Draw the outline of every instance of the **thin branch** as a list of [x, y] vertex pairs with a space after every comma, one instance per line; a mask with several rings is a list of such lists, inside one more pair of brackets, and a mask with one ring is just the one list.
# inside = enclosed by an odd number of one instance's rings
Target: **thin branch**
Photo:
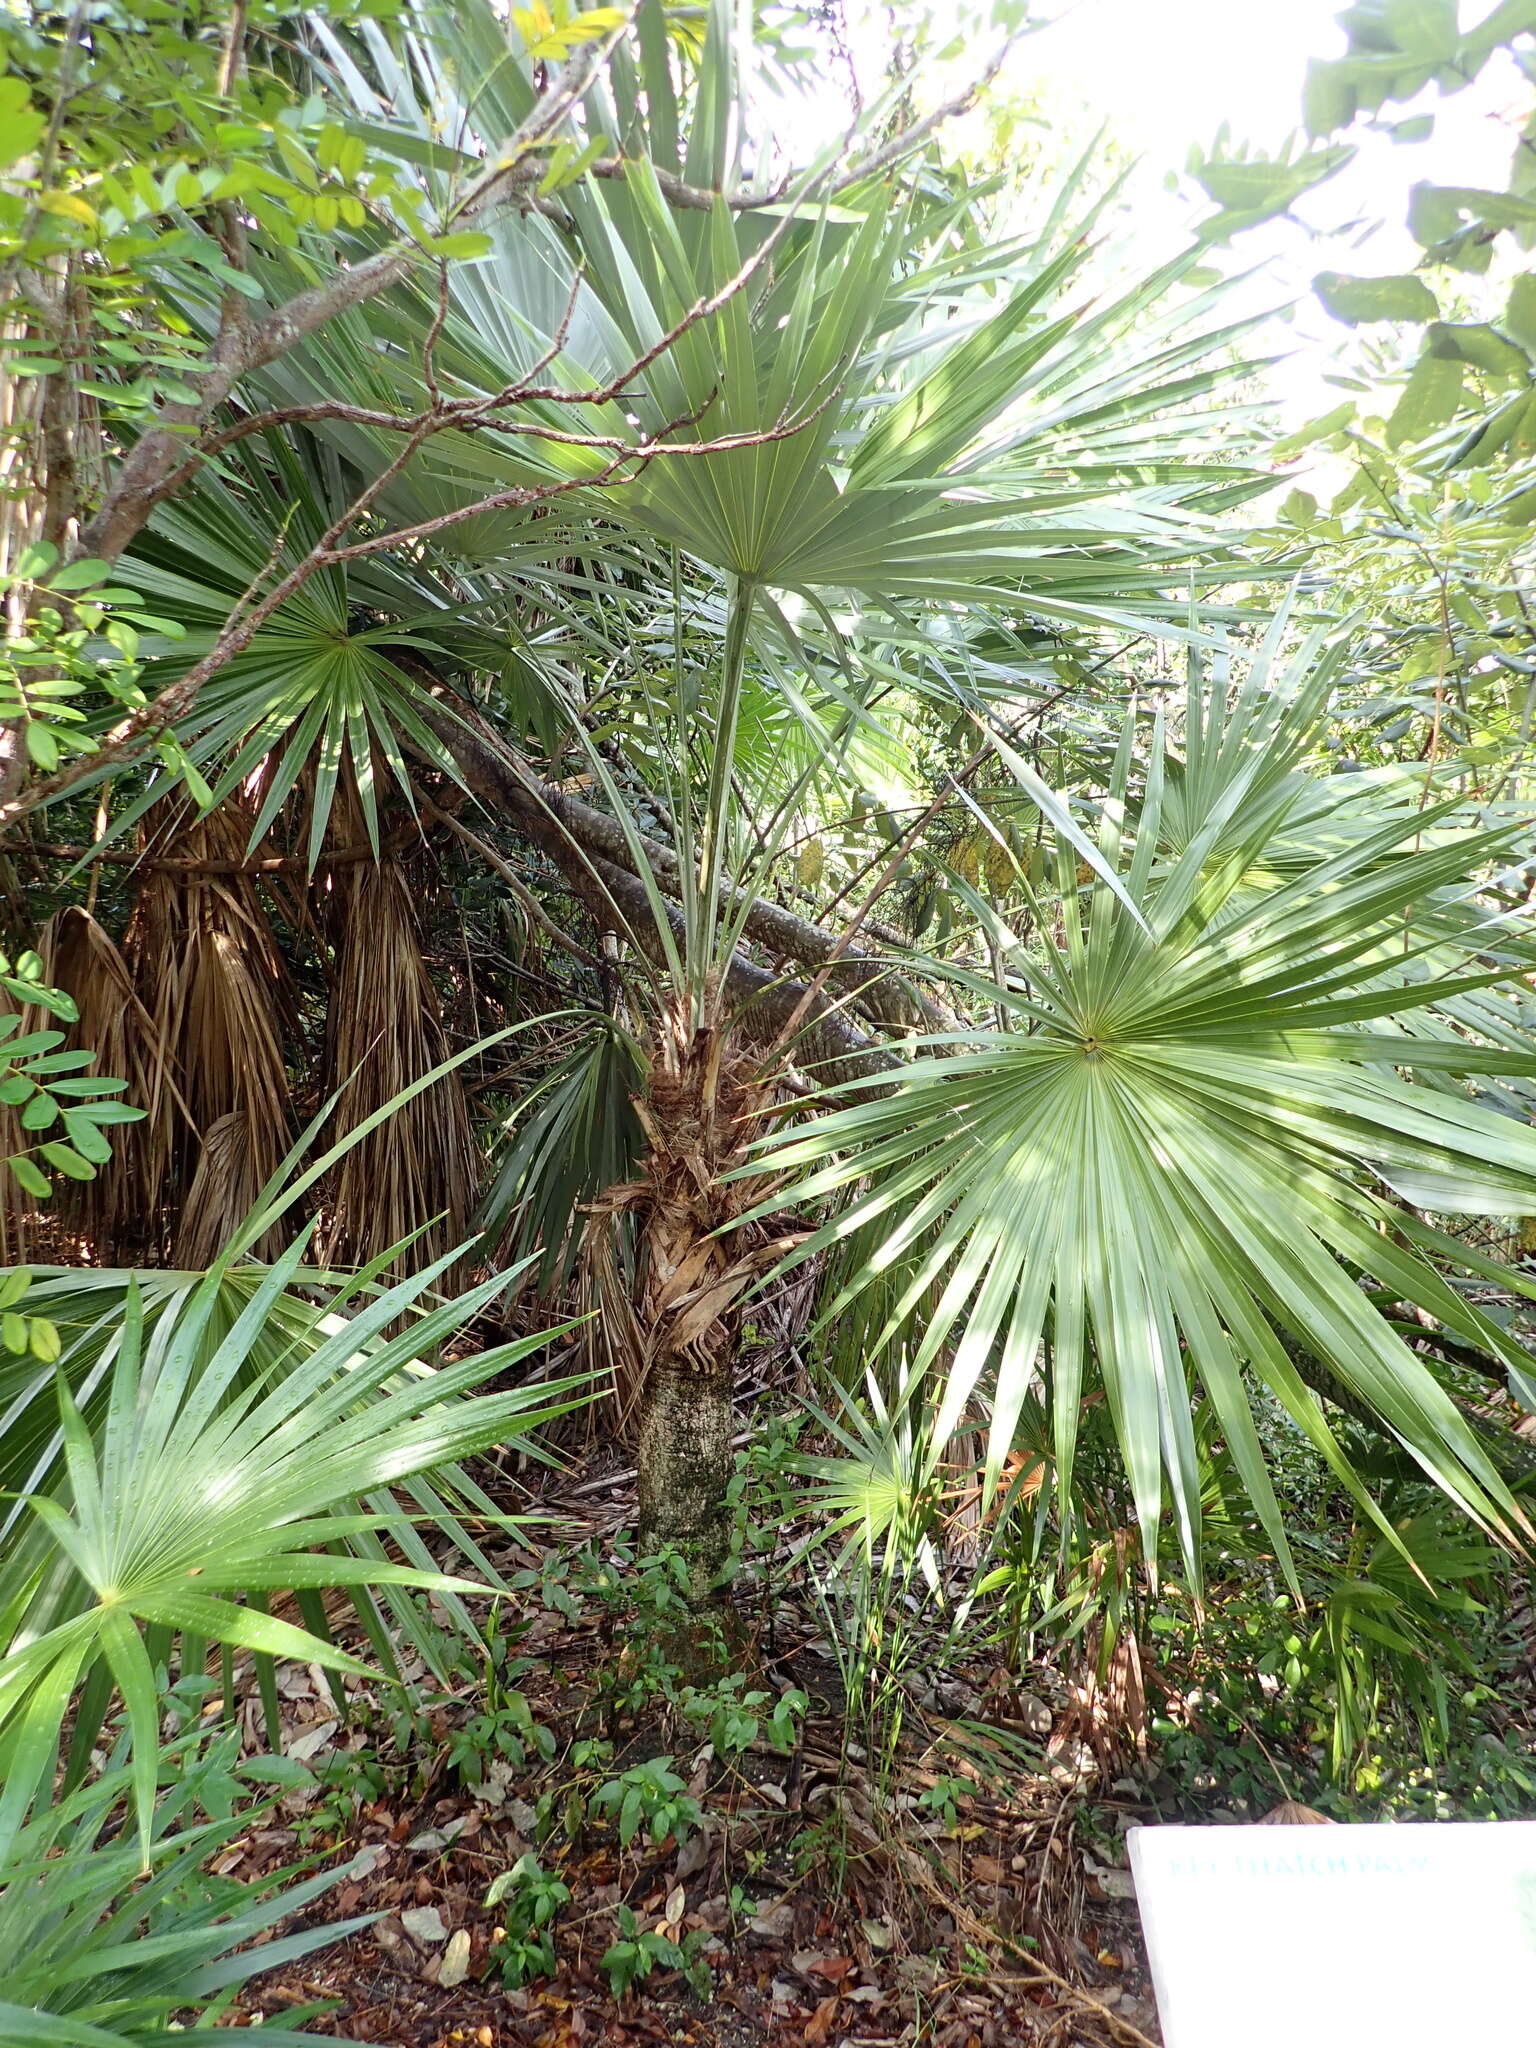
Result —
[[[898, 132], [880, 147], [842, 167], [826, 187], [825, 196], [832, 197], [887, 172], [920, 147], [941, 125], [967, 112], [998, 73], [1018, 38], [1009, 37], [970, 84], [919, 121]], [[713, 211], [722, 201], [733, 212], [751, 212], [784, 204], [790, 192], [790, 179], [762, 193], [722, 192], [695, 186], [659, 166], [651, 165], [659, 189], [668, 202], [681, 210]], [[599, 158], [590, 168], [600, 178], [621, 180], [631, 173], [634, 164], [621, 157]], [[522, 175], [533, 176], [532, 167]]]
[[486, 512], [544, 504], [562, 496], [630, 480], [660, 455], [702, 456], [745, 446], [776, 442], [804, 430], [836, 396], [836, 386], [813, 411], [759, 433], [728, 436], [716, 441], [672, 443], [664, 436], [699, 416], [672, 421], [661, 438], [626, 445], [593, 475], [549, 485], [521, 486], [491, 495], [435, 517], [343, 545], [340, 537], [365, 513], [444, 422], [438, 412], [429, 413], [387, 465], [332, 522], [306, 555], [259, 600], [251, 603], [254, 584], [232, 611], [213, 646], [184, 674], [114, 726], [92, 752], [77, 756], [42, 781], [34, 782], [0, 806], [0, 835], [23, 816], [122, 758], [144, 740], [162, 733], [190, 710], [205, 683], [248, 648], [260, 627], [316, 573], [345, 562], [368, 557], [447, 529]]
[[45, 858], [181, 874], [189, 877], [284, 874], [306, 875], [316, 869], [374, 861], [420, 841], [419, 828], [414, 825], [398, 829], [386, 837], [377, 849], [367, 842], [336, 849], [323, 849], [312, 862], [305, 857], [285, 855], [259, 856], [242, 859], [156, 856], [137, 849], [31, 840], [19, 842], [15, 851], [37, 854]]
[[[421, 539], [485, 513], [540, 504], [568, 494], [635, 480], [620, 474], [631, 461], [637, 464], [636, 474], [660, 456], [705, 457], [746, 447], [769, 445], [798, 434], [814, 421], [836, 395], [835, 390], [811, 411], [769, 429], [692, 443], [673, 443], [663, 440], [613, 444], [621, 450], [609, 463], [590, 477], [570, 479], [554, 485], [513, 487], [409, 526], [331, 550], [321, 567], [372, 555], [404, 542]], [[667, 432], [690, 422], [686, 416], [672, 423]], [[611, 444], [595, 441], [585, 445], [600, 447]]]
[[451, 829], [498, 875], [531, 920], [566, 952], [595, 971], [602, 972], [606, 964], [550, 918], [537, 898], [500, 854], [451, 813], [440, 808], [421, 792], [417, 793], [417, 803], [423, 811]]
[[[157, 411], [156, 422], [136, 442], [98, 512], [81, 534], [80, 553], [113, 561], [143, 526], [168, 475], [183, 467], [189, 429], [200, 428], [243, 377], [279, 358], [311, 333], [402, 279], [422, 254], [413, 240], [401, 237], [365, 261], [296, 296], [260, 320], [223, 325], [205, 369], [187, 376], [198, 394], [194, 400], [166, 402]], [[448, 216], [451, 223], [468, 224], [492, 210], [506, 196], [512, 174], [579, 102], [629, 23], [627, 15], [608, 34], [583, 47], [563, 69], [557, 86], [540, 102]]]

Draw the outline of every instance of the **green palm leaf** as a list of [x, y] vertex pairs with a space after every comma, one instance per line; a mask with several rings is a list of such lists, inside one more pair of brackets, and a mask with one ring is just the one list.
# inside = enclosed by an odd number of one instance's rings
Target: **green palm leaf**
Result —
[[[915, 1363], [940, 1372], [938, 1449], [980, 1400], [990, 1411], [989, 1472], [995, 1477], [1029, 1395], [1045, 1375], [1061, 1486], [1069, 1487], [1081, 1399], [1091, 1380], [1104, 1387], [1144, 1528], [1158, 1527], [1167, 1483], [1189, 1572], [1196, 1573], [1200, 1502], [1188, 1374], [1198, 1374], [1218, 1412], [1234, 1459], [1282, 1559], [1290, 1553], [1249, 1407], [1249, 1377], [1263, 1381], [1347, 1480], [1325, 1413], [1289, 1354], [1297, 1347], [1323, 1361], [1473, 1517], [1509, 1536], [1524, 1520], [1449, 1393], [1367, 1297], [1362, 1276], [1518, 1370], [1526, 1354], [1448, 1282], [1381, 1191], [1398, 1174], [1473, 1183], [1501, 1208], [1536, 1214], [1536, 1136], [1523, 1124], [1399, 1071], [1409, 1061], [1457, 1076], [1536, 1074], [1536, 1057], [1448, 1036], [1433, 1044], [1382, 1029], [1487, 976], [1477, 959], [1463, 976], [1414, 977], [1386, 966], [1412, 944], [1413, 907], [1446, 892], [1469, 894], [1490, 859], [1520, 839], [1516, 823], [1487, 831], [1438, 811], [1392, 809], [1271, 889], [1238, 897], [1264, 839], [1285, 826], [1296, 730], [1333, 670], [1328, 660], [1302, 684], [1250, 691], [1231, 717], [1218, 689], [1193, 705], [1184, 760], [1154, 746], [1135, 832], [1106, 823], [1099, 845], [1119, 876], [1080, 887], [1078, 850], [1058, 840], [1059, 918], [1036, 903], [1035, 932], [1060, 930], [1055, 944], [1023, 943], [972, 894], [973, 907], [1009, 961], [1008, 986], [976, 981], [1012, 1024], [921, 1055], [890, 1093], [849, 1102], [806, 1128], [764, 1141], [753, 1169], [798, 1170], [787, 1203], [846, 1193], [846, 1205], [794, 1255], [800, 1260], [856, 1232], [868, 1249], [827, 1314], [910, 1255], [914, 1267], [891, 1322], [937, 1289]], [[1174, 775], [1185, 785], [1184, 845], [1170, 857], [1158, 831], [1163, 790]]]
[[[166, 1780], [146, 1843], [123, 1838], [121, 1825], [134, 1796], [134, 1773], [115, 1762], [98, 1778], [53, 1805], [20, 1831], [0, 1865], [0, 2037], [10, 2044], [68, 2044], [68, 2048], [122, 2048], [167, 2038], [167, 2022], [215, 1999], [219, 1992], [371, 1924], [371, 1915], [269, 1938], [277, 1922], [302, 1914], [345, 1873], [336, 1869], [283, 1888], [269, 1881], [249, 1886], [206, 1876], [209, 1857], [251, 1823], [249, 1806], [235, 1818], [196, 1821], [197, 1809], [223, 1813], [231, 1794], [248, 1790], [234, 1778], [233, 1736], [203, 1745], [200, 1731], [163, 1751], [156, 1763]], [[181, 2027], [180, 2038], [213, 2040], [215, 2026]], [[275, 2039], [296, 2044], [311, 2036], [279, 2027]]]
[[[410, 800], [407, 749], [458, 779], [453, 759], [423, 715], [430, 696], [390, 653], [416, 645], [435, 650], [433, 615], [419, 612], [388, 628], [359, 621], [360, 590], [343, 566], [313, 575], [262, 627], [248, 646], [213, 677], [177, 731], [188, 758], [207, 775], [216, 802], [263, 772], [262, 793], [252, 829], [252, 846], [262, 838], [308, 768], [314, 767], [307, 850], [313, 863], [323, 842], [338, 783], [345, 773], [355, 789], [370, 840], [378, 848], [378, 785], [389, 777]], [[143, 649], [150, 684], [168, 682], [211, 648], [244, 592], [280, 578], [308, 552], [349, 496], [334, 460], [317, 462], [278, 435], [263, 435], [236, 452], [225, 480], [207, 476], [157, 513], [126, 573], [185, 634], [173, 643], [147, 637]], [[117, 820], [116, 831], [125, 831], [164, 790], [158, 782]]]
[[[992, 248], [954, 247], [967, 196], [895, 200], [885, 179], [819, 204], [812, 181], [788, 211], [686, 210], [670, 205], [657, 174], [685, 161], [692, 176], [739, 178], [732, 152], [755, 116], [728, 120], [735, 38], [726, 8], [713, 6], [692, 132], [671, 148], [677, 106], [654, 42], [640, 36], [644, 87], [624, 50], [585, 110], [589, 130], [630, 135], [623, 180], [578, 180], [559, 195], [569, 225], [509, 210], [486, 223], [491, 250], [451, 269], [441, 324], [434, 280], [404, 285], [360, 315], [333, 322], [263, 375], [275, 403], [311, 403], [343, 390], [360, 403], [413, 408], [424, 400], [423, 341], [434, 329], [437, 381], [450, 395], [490, 397], [555, 349], [538, 381], [574, 394], [604, 389], [708, 300], [724, 301], [681, 333], [615, 400], [582, 408], [530, 399], [514, 415], [521, 430], [434, 436], [381, 501], [392, 517], [429, 516], [507, 487], [597, 478], [611, 454], [537, 437], [536, 427], [694, 445], [740, 436], [751, 445], [651, 458], [631, 479], [562, 500], [536, 527], [553, 555], [597, 515], [657, 539], [749, 585], [877, 599], [1007, 603], [1064, 624], [1170, 615], [1169, 579], [1200, 578], [1225, 549], [1210, 514], [1262, 483], [1229, 457], [1244, 324], [1219, 324], [1220, 294], [1188, 286], [1197, 251], [1129, 283], [1105, 278], [1094, 245], [1115, 190], [1086, 202], [1087, 163], [1074, 164], [1041, 200], [1039, 229]], [[405, 71], [376, 25], [362, 25], [366, 67], [329, 30], [320, 37], [335, 79], [367, 123], [455, 136], [472, 162], [527, 110], [528, 88], [493, 9], [477, 0], [451, 11], [423, 4], [416, 74]], [[349, 421], [318, 430], [367, 475], [395, 453], [394, 437]], [[516, 550], [532, 528], [516, 508], [493, 515], [504, 549]], [[451, 172], [422, 165], [415, 173], [440, 206]], [[653, 164], [642, 145], [648, 110], [663, 147]], [[472, 549], [485, 560], [491, 533], [475, 530]]]
[[273, 1590], [394, 1587], [477, 1590], [422, 1563], [395, 1563], [377, 1540], [402, 1520], [386, 1490], [531, 1429], [568, 1406], [578, 1383], [567, 1379], [466, 1400], [471, 1390], [542, 1345], [538, 1336], [427, 1372], [418, 1358], [469, 1319], [506, 1283], [497, 1275], [461, 1300], [440, 1303], [398, 1335], [382, 1341], [456, 1255], [369, 1299], [350, 1316], [317, 1317], [320, 1340], [293, 1350], [282, 1368], [252, 1372], [248, 1355], [300, 1270], [307, 1234], [263, 1275], [218, 1343], [208, 1346], [207, 1326], [220, 1309], [226, 1270], [215, 1266], [146, 1343], [143, 1295], [129, 1286], [102, 1414], [94, 1435], [65, 1376], [56, 1387], [65, 1472], [48, 1493], [33, 1491], [0, 1581], [0, 1629], [10, 1645], [0, 1665], [0, 1755], [5, 1767], [0, 1843], [8, 1841], [53, 1765], [66, 1700], [95, 1673], [118, 1690], [132, 1735], [139, 1826], [147, 1831], [153, 1797], [159, 1693], [148, 1637], [166, 1646], [179, 1634], [360, 1675], [368, 1668], [330, 1641], [251, 1604]]

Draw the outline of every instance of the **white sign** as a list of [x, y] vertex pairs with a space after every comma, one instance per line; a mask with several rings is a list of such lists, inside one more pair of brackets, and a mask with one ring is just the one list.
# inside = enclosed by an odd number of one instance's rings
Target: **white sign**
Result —
[[1162, 1826], [1130, 1830], [1131, 1860], [1166, 2048], [1536, 2048], [1536, 1821], [1523, 1822], [1313, 1826]]

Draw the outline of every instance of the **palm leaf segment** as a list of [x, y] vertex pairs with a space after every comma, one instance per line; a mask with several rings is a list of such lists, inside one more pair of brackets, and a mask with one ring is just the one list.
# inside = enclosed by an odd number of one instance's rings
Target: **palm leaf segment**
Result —
[[[175, 2033], [191, 2041], [211, 2041], [216, 2025], [178, 2023], [176, 2015], [372, 1923], [373, 1915], [293, 1930], [291, 1925], [345, 1874], [343, 1865], [284, 1888], [280, 1880], [249, 1885], [210, 1883], [205, 1867], [215, 1853], [251, 1824], [251, 1807], [225, 1819], [199, 1820], [198, 1813], [222, 1814], [239, 1785], [234, 1735], [208, 1740], [200, 1729], [168, 1746], [158, 1761], [168, 1783], [156, 1803], [150, 1839], [136, 1841], [123, 1832], [123, 1814], [133, 1794], [132, 1771], [115, 1764], [42, 1812], [18, 1834], [0, 1865], [0, 2036], [13, 2048], [144, 2048]], [[314, 2036], [279, 2025], [269, 2033], [287, 2048], [303, 2048]], [[287, 1919], [291, 1931], [272, 1934]]]
[[[1158, 1527], [1167, 1480], [1188, 1570], [1196, 1576], [1201, 1505], [1188, 1372], [1197, 1373], [1217, 1411], [1241, 1476], [1288, 1571], [1290, 1553], [1251, 1410], [1251, 1381], [1267, 1385], [1348, 1485], [1359, 1489], [1292, 1353], [1300, 1346], [1380, 1416], [1431, 1476], [1480, 1521], [1508, 1534], [1524, 1519], [1458, 1407], [1360, 1285], [1365, 1278], [1519, 1372], [1527, 1355], [1448, 1282], [1430, 1256], [1460, 1248], [1380, 1193], [1383, 1178], [1408, 1172], [1469, 1193], [1468, 1205], [1536, 1213], [1536, 1135], [1522, 1123], [1400, 1072], [1405, 1059], [1435, 1078], [1536, 1074], [1536, 1058], [1450, 1035], [1404, 1039], [1395, 1023], [1490, 977], [1464, 946], [1462, 975], [1444, 972], [1445, 918], [1416, 932], [1413, 906], [1471, 895], [1479, 872], [1530, 827], [1452, 828], [1451, 807], [1387, 810], [1374, 833], [1353, 832], [1300, 873], [1233, 906], [1305, 782], [1294, 766], [1338, 662], [1332, 654], [1298, 687], [1267, 689], [1267, 656], [1230, 706], [1221, 688], [1191, 701], [1185, 760], [1154, 744], [1134, 835], [1125, 815], [1130, 726], [1097, 842], [1102, 880], [1080, 861], [1080, 835], [1058, 839], [1059, 907], [1034, 906], [1035, 927], [1057, 941], [1023, 943], [972, 896], [1010, 962], [1009, 986], [983, 991], [1006, 1008], [1011, 1025], [917, 1059], [898, 1086], [761, 1147], [775, 1170], [800, 1169], [787, 1204], [853, 1190], [846, 1206], [795, 1254], [798, 1259], [849, 1236], [865, 1250], [831, 1315], [883, 1271], [911, 1272], [891, 1323], [938, 1293], [915, 1363], [919, 1373], [946, 1361], [935, 1456], [980, 1396], [991, 1406], [989, 1469], [995, 1475], [1043, 1370], [1062, 1486], [1070, 1484], [1080, 1405], [1092, 1374], [1102, 1380], [1144, 1528]], [[1171, 777], [1181, 782], [1181, 848], [1169, 855], [1158, 818]], [[1433, 978], [1413, 973], [1431, 947], [1443, 965]]]

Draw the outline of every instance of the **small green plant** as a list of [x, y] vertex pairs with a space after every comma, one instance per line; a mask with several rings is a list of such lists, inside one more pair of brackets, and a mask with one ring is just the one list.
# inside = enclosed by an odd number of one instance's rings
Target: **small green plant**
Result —
[[399, 1771], [391, 1771], [379, 1752], [366, 1747], [355, 1752], [340, 1752], [316, 1764], [312, 1775], [320, 1790], [320, 1796], [299, 1819], [296, 1830], [303, 1847], [345, 1839], [364, 1809], [387, 1796], [398, 1779]]
[[559, 1911], [570, 1901], [570, 1890], [558, 1876], [544, 1870], [532, 1852], [520, 1857], [511, 1870], [495, 1877], [483, 1901], [487, 1909], [505, 1906], [504, 1926], [493, 1946], [493, 1959], [505, 1982], [514, 1987], [554, 1974], [556, 1964], [554, 1930]]
[[797, 1726], [807, 1707], [806, 1695], [794, 1688], [777, 1695], [759, 1688], [746, 1691], [747, 1680], [743, 1674], [731, 1674], [709, 1687], [685, 1687], [678, 1704], [684, 1721], [706, 1733], [717, 1759], [722, 1761], [743, 1754], [762, 1738], [783, 1755], [794, 1748]]
[[547, 1762], [554, 1760], [557, 1744], [549, 1727], [535, 1720], [525, 1696], [518, 1690], [489, 1694], [484, 1710], [471, 1717], [454, 1735], [448, 1747], [448, 1762], [464, 1783], [474, 1788], [484, 1784], [491, 1764], [500, 1759], [519, 1771], [526, 1765], [530, 1749]]
[[708, 1938], [701, 1929], [690, 1933], [681, 1945], [659, 1929], [641, 1929], [631, 1908], [621, 1905], [618, 1910], [620, 1937], [605, 1951], [599, 1963], [615, 1999], [622, 1998], [638, 1983], [648, 1978], [659, 1963], [663, 1968], [682, 1970], [691, 1989], [702, 1998], [709, 1994], [711, 1982], [708, 1964], [701, 1952]]
[[918, 1797], [918, 1808], [924, 1812], [941, 1819], [946, 1827], [954, 1827], [959, 1821], [959, 1802], [970, 1797], [975, 1788], [966, 1778], [945, 1775], [937, 1778], [932, 1786], [925, 1789]]
[[702, 1824], [703, 1814], [698, 1800], [688, 1795], [686, 1783], [672, 1767], [674, 1759], [665, 1754], [631, 1768], [601, 1785], [591, 1798], [591, 1810], [615, 1816], [621, 1845], [627, 1849], [643, 1827], [653, 1843], [659, 1844], [671, 1836], [679, 1845]]
[[[112, 583], [113, 565], [103, 560], [80, 559], [59, 568], [59, 549], [43, 541], [25, 549], [13, 574], [0, 579], [0, 592], [31, 590], [25, 632], [8, 636], [0, 663], [0, 718], [19, 728], [28, 760], [44, 774], [55, 770], [65, 756], [93, 753], [100, 742], [90, 731], [87, 713], [71, 700], [101, 692], [124, 709], [139, 710], [146, 704], [138, 659], [141, 631], [180, 640], [187, 630], [180, 622], [143, 611], [139, 592]], [[203, 807], [212, 801], [207, 785], [188, 761], [173, 735], [165, 734], [156, 749], [168, 766], [190, 771], [188, 787]]]
[[[127, 1086], [123, 1080], [86, 1074], [96, 1055], [87, 1049], [64, 1049], [64, 1031], [46, 1027], [21, 1034], [22, 1011], [0, 1013], [0, 1105], [15, 1111], [18, 1128], [29, 1141], [3, 1161], [16, 1185], [35, 1200], [46, 1200], [52, 1191], [51, 1172], [76, 1181], [89, 1181], [112, 1156], [105, 1129], [141, 1120], [144, 1110], [108, 1099]], [[78, 1021], [78, 1007], [65, 991], [47, 985], [40, 955], [27, 950], [14, 959], [0, 953], [0, 987], [21, 1004], [42, 1010], [66, 1025]], [[57, 1342], [42, 1331], [43, 1351], [37, 1351], [38, 1332], [25, 1332], [26, 1343], [15, 1343], [15, 1316], [5, 1330], [6, 1348], [17, 1354], [29, 1349], [49, 1363], [59, 1355]]]

